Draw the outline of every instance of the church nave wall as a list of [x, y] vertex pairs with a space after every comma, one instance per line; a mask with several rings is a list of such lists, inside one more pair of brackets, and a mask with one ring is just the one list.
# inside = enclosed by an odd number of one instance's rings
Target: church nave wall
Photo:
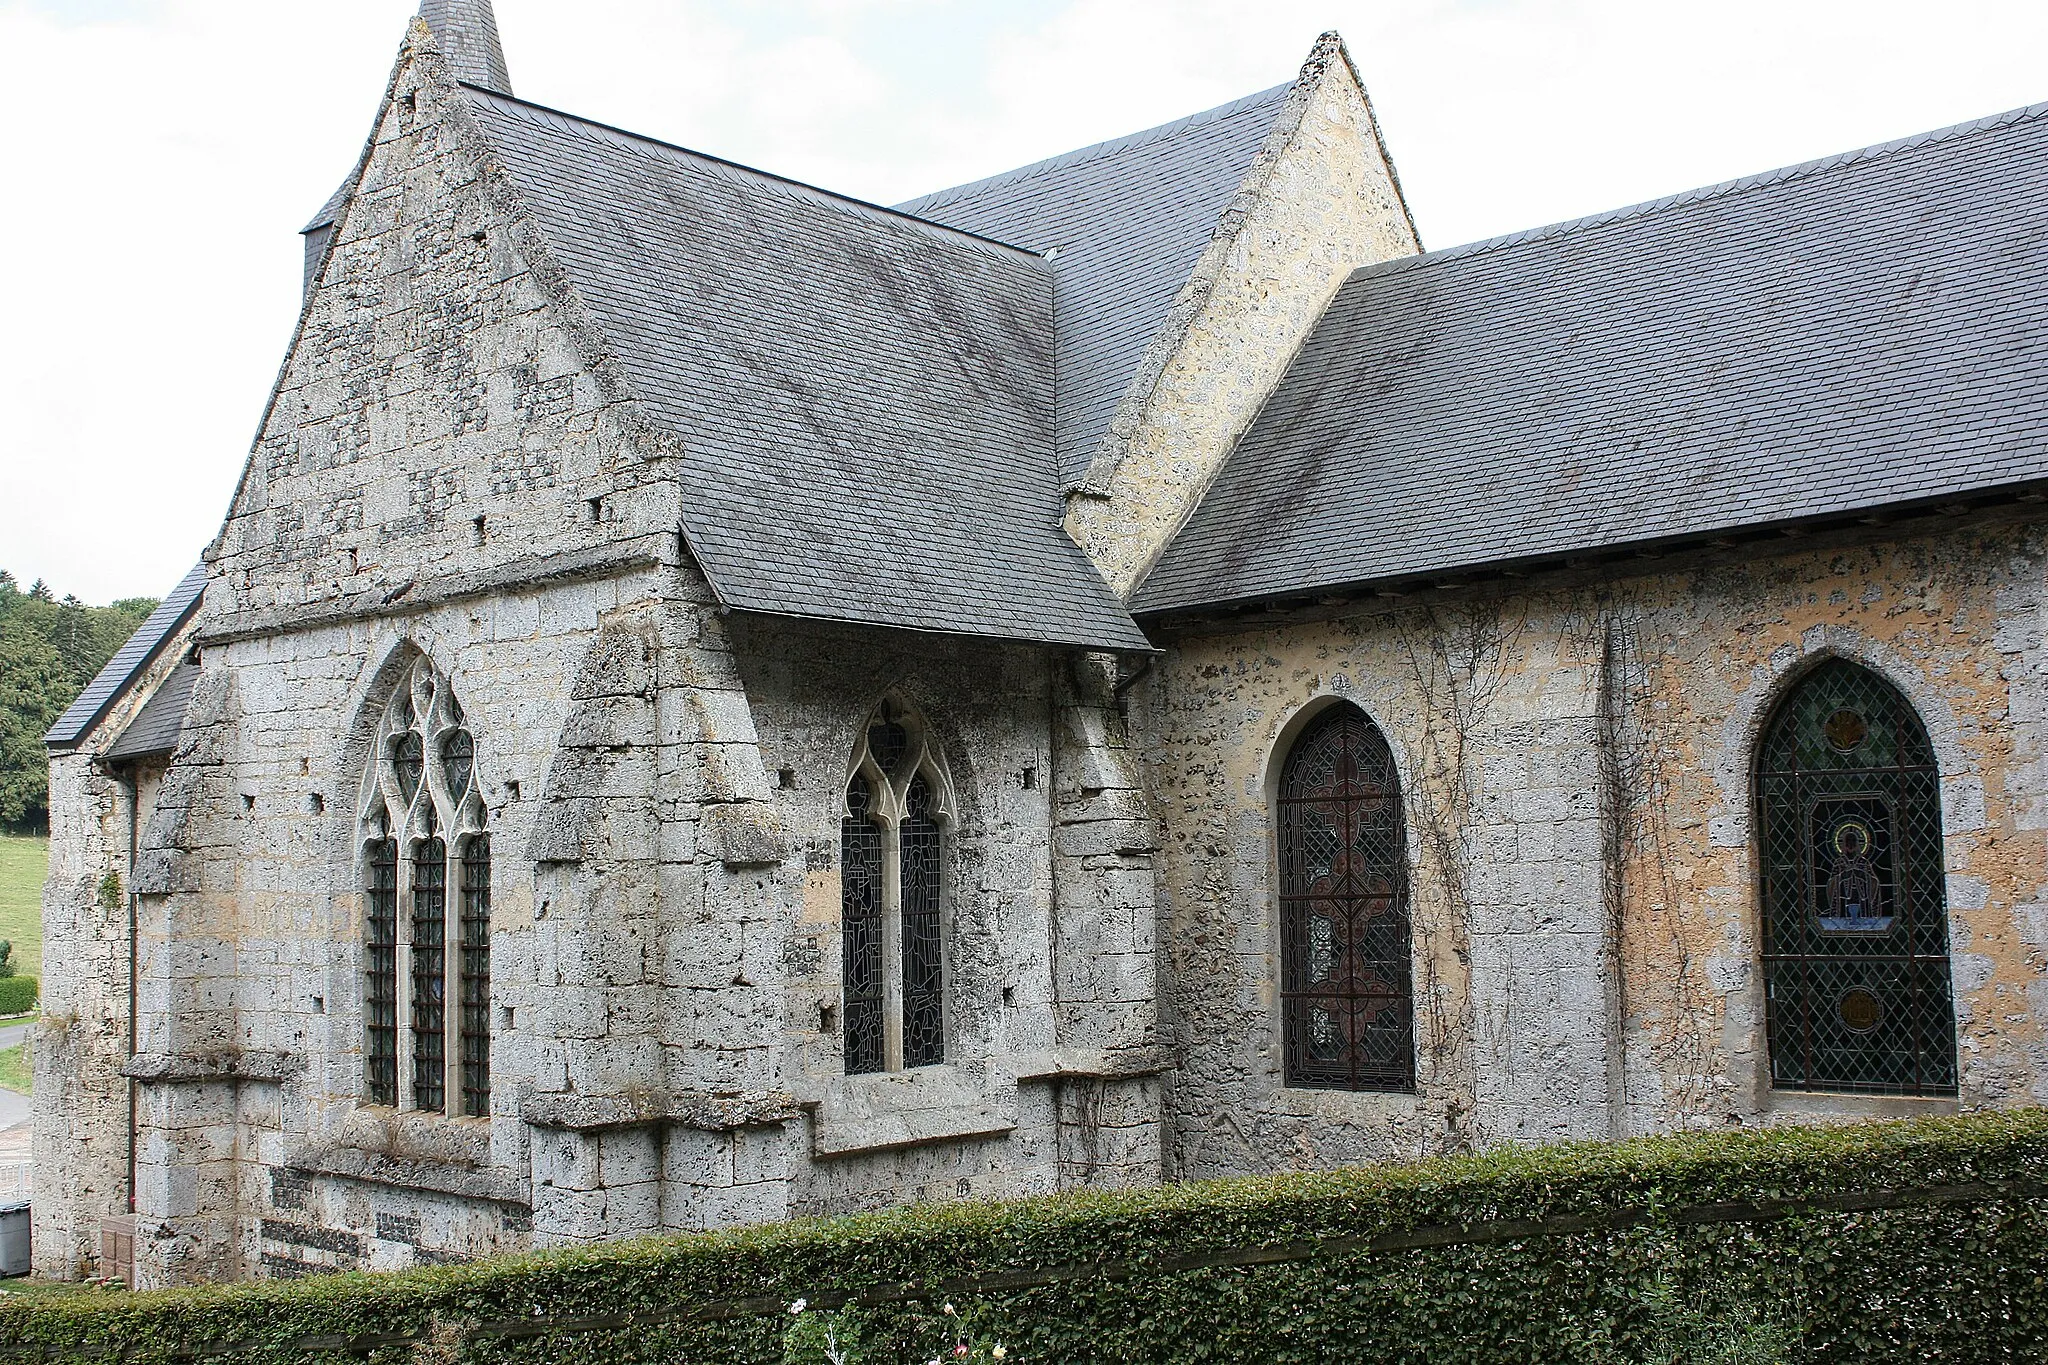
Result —
[[[1331, 1164], [1475, 1146], [1736, 1122], [2039, 1102], [2048, 1089], [2040, 888], [2046, 879], [2040, 759], [2042, 528], [2010, 521], [1970, 529], [1951, 522], [1921, 534], [1682, 564], [1585, 586], [1390, 604], [1368, 614], [1176, 636], [1155, 674], [1137, 691], [1162, 839], [1167, 1024], [1182, 1061], [1173, 1086], [1175, 1169], [1186, 1175]], [[1785, 688], [1825, 657], [1853, 659], [1899, 690], [1925, 725], [1939, 766], [1945, 888], [1961, 1070], [1957, 1099], [1789, 1094], [1768, 1085], [1750, 789], [1755, 745]], [[1384, 734], [1400, 777], [1412, 900], [1415, 1061], [1414, 1094], [1283, 1086], [1273, 804], [1286, 749], [1334, 698], [1355, 702]]]

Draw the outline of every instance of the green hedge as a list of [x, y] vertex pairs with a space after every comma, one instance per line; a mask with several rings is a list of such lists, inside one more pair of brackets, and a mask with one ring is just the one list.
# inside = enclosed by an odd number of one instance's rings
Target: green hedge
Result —
[[[573, 1365], [632, 1361], [773, 1362], [781, 1359], [798, 1297], [862, 1345], [859, 1360], [922, 1362], [951, 1351], [954, 1322], [940, 1311], [951, 1300], [977, 1343], [1003, 1342], [1011, 1362], [1537, 1362], [1779, 1359], [1772, 1334], [1797, 1336], [1784, 1360], [1999, 1363], [2048, 1357], [2048, 1111], [1911, 1122], [1745, 1131], [1572, 1146], [1403, 1165], [988, 1204], [952, 1204], [500, 1259], [468, 1266], [153, 1294], [91, 1294], [0, 1306], [0, 1354], [70, 1360], [285, 1362], [426, 1359]], [[1755, 1352], [1723, 1347], [1738, 1328]]]
[[32, 976], [22, 975], [0, 976], [0, 1015], [22, 1014], [34, 1008], [38, 993], [38, 979]]

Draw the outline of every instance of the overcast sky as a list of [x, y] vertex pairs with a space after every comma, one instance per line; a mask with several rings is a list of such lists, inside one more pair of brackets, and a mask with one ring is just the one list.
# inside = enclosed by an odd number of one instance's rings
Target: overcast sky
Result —
[[[1341, 30], [1365, 78], [1427, 246], [1440, 247], [1593, 212], [2048, 99], [2048, 7], [2037, 0], [1715, 0], [1074, 0], [992, 4], [937, 0], [498, 0], [498, 16], [518, 95], [885, 204], [1168, 120], [1290, 79], [1321, 29]], [[297, 315], [301, 227], [357, 157], [414, 0], [0, 0], [0, 252], [7, 325], [0, 328], [0, 566], [94, 602], [167, 590], [215, 533]]]

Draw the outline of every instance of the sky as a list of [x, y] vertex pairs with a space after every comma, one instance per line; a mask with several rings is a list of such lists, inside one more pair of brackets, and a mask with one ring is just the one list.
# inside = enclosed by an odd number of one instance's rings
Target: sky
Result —
[[[1289, 80], [1322, 30], [1341, 31], [1363, 75], [1427, 247], [1442, 247], [1587, 214], [2048, 99], [2048, 7], [2037, 0], [1713, 0], [988, 0], [498, 0], [496, 13], [519, 96], [885, 204], [1177, 118]], [[0, 298], [0, 568], [93, 602], [166, 592], [216, 533], [297, 317], [303, 225], [357, 158], [415, 0], [0, 0]]]

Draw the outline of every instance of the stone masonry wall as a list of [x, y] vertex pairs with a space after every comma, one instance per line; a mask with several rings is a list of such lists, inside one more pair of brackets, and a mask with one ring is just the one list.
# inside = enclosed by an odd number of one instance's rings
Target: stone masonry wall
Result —
[[[1171, 1097], [1173, 1170], [1184, 1176], [1332, 1165], [1489, 1145], [1813, 1115], [1851, 1116], [1945, 1107], [1945, 1102], [1772, 1095], [1764, 1071], [1749, 789], [1752, 746], [1786, 680], [1825, 653], [1862, 660], [1901, 687], [1929, 727], [1941, 766], [1953, 972], [1959, 1013], [1963, 1106], [2039, 1103], [2048, 1089], [2042, 886], [2048, 883], [2041, 776], [2043, 527], [1985, 522], [1882, 543], [1815, 548], [1641, 573], [1593, 586], [1394, 604], [1357, 614], [1181, 634], [1139, 692], [1160, 822], [1168, 1029], [1182, 1060]], [[1415, 1096], [1290, 1090], [1280, 1083], [1270, 801], [1280, 755], [1318, 707], [1334, 696], [1360, 704], [1387, 735], [1402, 773], [1413, 864], [1419, 1084]]]
[[1113, 587], [1127, 597], [1194, 507], [1342, 281], [1357, 267], [1413, 253], [1420, 248], [1363, 89], [1336, 35], [1325, 35], [1305, 65], [1294, 94], [1139, 372], [1085, 481], [1069, 495], [1066, 526]]
[[166, 641], [155, 659], [77, 750], [52, 755], [50, 866], [42, 897], [44, 962], [41, 992], [43, 1012], [34, 1046], [34, 1154], [37, 1173], [32, 1238], [37, 1273], [64, 1280], [99, 1270], [100, 1220], [128, 1213], [128, 1086], [120, 1071], [129, 1058], [129, 915], [134, 875], [130, 843], [140, 830], [137, 812], [153, 807], [164, 763], [139, 762], [116, 774], [99, 763], [96, 755], [111, 746], [190, 648], [190, 626]]

